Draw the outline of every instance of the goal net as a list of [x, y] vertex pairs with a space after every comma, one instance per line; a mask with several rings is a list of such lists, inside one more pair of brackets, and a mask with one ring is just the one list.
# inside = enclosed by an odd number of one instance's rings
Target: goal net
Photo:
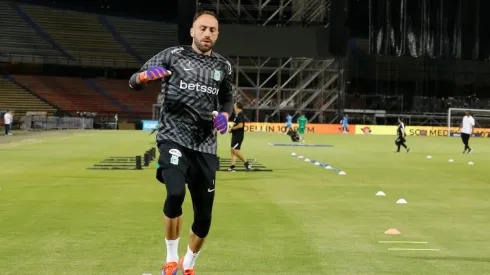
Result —
[[483, 137], [490, 137], [490, 109], [476, 109], [454, 108], [449, 108], [447, 118], [447, 130], [448, 136], [460, 136], [459, 132], [461, 123], [466, 111], [470, 111], [471, 115], [475, 120], [475, 128], [473, 132], [474, 136]]

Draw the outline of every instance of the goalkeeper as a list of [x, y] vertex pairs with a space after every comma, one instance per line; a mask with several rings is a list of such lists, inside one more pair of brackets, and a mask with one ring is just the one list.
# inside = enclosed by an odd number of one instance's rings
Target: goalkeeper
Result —
[[[148, 82], [160, 80], [163, 84], [161, 92], [164, 96], [157, 139], [160, 155], [158, 160], [157, 179], [166, 185], [166, 199], [163, 207], [167, 253], [166, 263], [163, 267], [162, 275], [177, 275], [179, 267], [185, 275], [195, 275], [194, 265], [210, 229], [215, 193], [215, 176], [218, 165], [217, 152], [217, 131], [224, 135], [227, 131], [227, 121], [233, 107], [234, 86], [231, 64], [223, 57], [212, 50], [219, 34], [217, 17], [212, 12], [202, 11], [195, 15], [192, 27], [189, 31], [193, 39], [192, 45], [167, 48], [147, 61], [140, 70], [130, 78], [130, 88], [138, 90], [145, 88]], [[194, 217], [189, 236], [189, 242], [186, 255], [179, 260], [178, 252], [180, 233], [183, 224], [182, 209], [186, 191], [186, 182], [190, 192], [194, 211]]]

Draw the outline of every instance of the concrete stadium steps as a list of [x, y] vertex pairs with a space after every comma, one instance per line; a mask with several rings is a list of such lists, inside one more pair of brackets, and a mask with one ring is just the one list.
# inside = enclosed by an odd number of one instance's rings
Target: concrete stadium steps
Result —
[[164, 49], [173, 46], [179, 45], [178, 38], [178, 31], [177, 24], [161, 22], [156, 22], [110, 16], [106, 16], [107, 20], [116, 28], [118, 32], [132, 48], [136, 50], [139, 55], [146, 61]]
[[130, 108], [133, 112], [133, 115], [147, 118], [151, 118], [152, 114], [152, 106], [157, 102], [157, 98], [160, 91], [160, 83], [152, 83], [145, 89], [141, 91], [134, 91], [129, 88], [127, 80], [113, 79], [106, 79], [99, 78], [95, 79], [89, 79], [101, 88], [111, 97]]
[[16, 55], [51, 57], [56, 57], [63, 58], [62, 54], [58, 51], [49, 43], [40, 36], [24, 19], [19, 16], [15, 10], [11, 7], [9, 2], [0, 2], [0, 28], [0, 53], [6, 53]]
[[53, 114], [57, 111], [54, 107], [44, 102], [24, 89], [18, 85], [9, 80], [4, 78], [0, 78], [0, 110], [14, 110], [17, 117], [24, 114], [29, 111], [43, 111]]
[[123, 46], [115, 40], [113, 36], [98, 20], [96, 14], [87, 13], [43, 7], [25, 4], [18, 5], [45, 31], [49, 34], [51, 38], [59, 44], [61, 48], [79, 60], [113, 60], [131, 62], [138, 62], [131, 54], [127, 53]]

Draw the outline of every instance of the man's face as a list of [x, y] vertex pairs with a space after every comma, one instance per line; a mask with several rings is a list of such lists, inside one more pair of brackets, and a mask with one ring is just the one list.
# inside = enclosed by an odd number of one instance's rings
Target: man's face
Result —
[[239, 111], [239, 109], [236, 104], [233, 105], [234, 109], [234, 112], [237, 114]]
[[193, 39], [193, 43], [203, 54], [211, 50], [218, 37], [219, 32], [218, 27], [218, 23], [215, 17], [210, 15], [204, 14], [195, 21], [191, 30], [191, 36]]

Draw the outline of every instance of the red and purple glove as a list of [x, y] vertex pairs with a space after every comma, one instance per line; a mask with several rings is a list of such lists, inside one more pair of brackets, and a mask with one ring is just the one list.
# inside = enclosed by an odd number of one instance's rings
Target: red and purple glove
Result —
[[228, 120], [226, 116], [222, 113], [219, 113], [215, 111], [213, 113], [213, 120], [214, 128], [216, 128], [221, 134], [225, 134], [227, 132], [228, 124]]
[[157, 66], [153, 67], [151, 67], [147, 70], [141, 73], [140, 72], [139, 78], [141, 82], [146, 83], [146, 82], [158, 79], [160, 79], [166, 76], [171, 74], [172, 73], [168, 70], [164, 68]]

